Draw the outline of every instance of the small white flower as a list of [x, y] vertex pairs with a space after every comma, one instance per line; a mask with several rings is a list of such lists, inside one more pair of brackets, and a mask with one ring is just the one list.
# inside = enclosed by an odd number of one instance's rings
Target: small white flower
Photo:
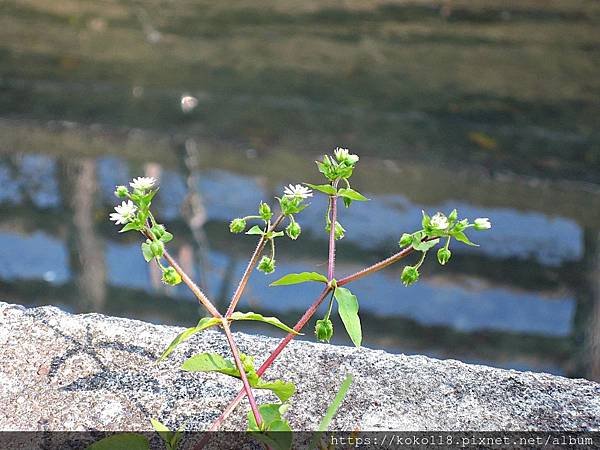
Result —
[[142, 191], [146, 191], [151, 189], [155, 184], [156, 183], [156, 179], [152, 177], [138, 177], [133, 180], [130, 184], [130, 186], [134, 189]]
[[128, 202], [123, 201], [122, 204], [115, 207], [115, 213], [110, 213], [110, 220], [115, 222], [116, 225], [125, 224], [129, 222], [134, 218], [137, 208], [134, 203], [130, 200], [126, 201]]
[[300, 198], [304, 199], [312, 196], [312, 190], [304, 186], [299, 184], [295, 185], [290, 184], [289, 186], [284, 188], [284, 196], [291, 198]]
[[447, 218], [443, 213], [439, 212], [437, 212], [431, 219], [430, 224], [432, 228], [442, 231], [447, 229], [449, 225], [449, 222]]
[[474, 221], [474, 228], [477, 230], [483, 230], [490, 229], [491, 227], [491, 223], [489, 219], [490, 218], [476, 218]]
[[350, 154], [348, 149], [337, 147], [338, 148], [334, 149], [334, 154], [338, 162], [348, 161], [351, 164], [355, 164], [359, 159], [358, 155], [352, 154]]

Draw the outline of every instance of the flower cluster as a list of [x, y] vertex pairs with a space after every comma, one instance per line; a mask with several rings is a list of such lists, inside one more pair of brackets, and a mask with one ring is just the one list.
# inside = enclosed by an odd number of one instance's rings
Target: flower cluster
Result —
[[399, 243], [400, 247], [411, 247], [415, 250], [422, 252], [422, 256], [416, 265], [412, 266], [405, 266], [401, 275], [401, 280], [405, 286], [409, 286], [419, 280], [419, 269], [423, 262], [428, 251], [440, 242], [442, 238], [446, 239], [445, 245], [438, 249], [437, 254], [437, 259], [440, 265], [444, 265], [450, 260], [452, 253], [449, 249], [450, 242], [453, 238], [461, 243], [472, 246], [478, 246], [470, 241], [465, 232], [469, 227], [479, 231], [487, 230], [491, 228], [491, 221], [487, 218], [476, 218], [472, 224], [468, 219], [459, 220], [457, 211], [455, 208], [447, 217], [443, 212], [438, 212], [430, 217], [423, 210], [422, 229], [411, 234], [405, 233], [401, 236]]
[[334, 157], [326, 155], [324, 156], [322, 161], [316, 161], [318, 169], [327, 179], [333, 182], [343, 179], [347, 179], [351, 177], [356, 164], [359, 159], [358, 155], [350, 154], [348, 149], [337, 147], [339, 148], [334, 149]]
[[228, 226], [231, 233], [238, 234], [244, 232], [247, 227], [247, 221], [252, 220], [261, 220], [263, 223], [263, 227], [255, 225], [248, 230], [245, 234], [256, 235], [260, 235], [269, 242], [271, 249], [271, 256], [263, 256], [256, 269], [266, 274], [270, 274], [274, 272], [275, 268], [275, 238], [283, 236], [284, 232], [275, 230], [276, 226], [285, 218], [290, 222], [285, 229], [285, 233], [290, 239], [295, 240], [300, 236], [302, 230], [300, 224], [295, 220], [295, 215], [308, 206], [304, 201], [313, 195], [312, 190], [300, 184], [294, 185], [290, 184], [284, 188], [284, 194], [280, 197], [275, 197], [278, 201], [282, 216], [272, 223], [273, 213], [271, 208], [267, 203], [261, 202], [258, 208], [258, 214], [233, 219]]
[[139, 231], [147, 238], [141, 245], [141, 251], [146, 263], [155, 260], [162, 271], [162, 281], [169, 285], [178, 285], [181, 281], [181, 276], [173, 267], [165, 266], [161, 261], [165, 250], [164, 245], [173, 239], [173, 235], [167, 231], [163, 224], [158, 224], [150, 211], [152, 200], [159, 189], [155, 187], [157, 180], [151, 177], [139, 177], [132, 180], [129, 184], [131, 190], [125, 185], [117, 186], [114, 193], [117, 198], [124, 199], [122, 203], [114, 208], [115, 212], [111, 213], [109, 217], [117, 225], [124, 225], [120, 232]]

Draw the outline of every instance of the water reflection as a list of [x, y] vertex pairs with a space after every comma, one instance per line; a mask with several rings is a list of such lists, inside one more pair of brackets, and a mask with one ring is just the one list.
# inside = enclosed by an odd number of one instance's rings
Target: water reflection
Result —
[[[207, 4], [186, 0], [141, 10], [138, 4], [107, 0], [100, 9], [92, 0], [73, 2], [6, 2], [0, 39], [0, 299], [31, 305], [54, 304], [74, 312], [97, 311], [165, 323], [191, 325], [201, 312], [185, 287], [165, 288], [139, 254], [139, 242], [132, 236], [118, 235], [108, 220], [114, 185], [141, 174], [161, 177], [161, 192], [155, 206], [176, 235], [172, 252], [212, 297], [225, 304], [254, 246], [253, 239], [230, 236], [226, 222], [280, 192], [283, 183], [318, 180], [311, 160], [330, 147], [342, 144], [363, 156], [354, 183], [373, 200], [342, 212], [348, 235], [340, 245], [338, 271], [348, 273], [394, 252], [398, 235], [419, 225], [419, 211], [457, 208], [467, 216], [489, 216], [494, 222], [493, 232], [480, 235], [481, 248], [456, 247], [449, 267], [426, 261], [424, 282], [408, 289], [400, 286], [397, 267], [356, 283], [367, 345], [392, 351], [415, 352], [494, 365], [600, 379], [600, 230], [600, 136], [598, 132], [598, 5], [587, 2], [400, 2], [290, 3], [286, 1]], [[279, 245], [279, 272], [325, 269], [326, 244], [322, 220], [323, 199], [316, 198], [300, 218], [304, 231], [301, 241]], [[315, 293], [312, 286], [272, 289], [261, 274], [255, 274], [241, 305], [294, 322]], [[349, 343], [342, 333], [336, 334], [336, 343]]]
[[[361, 300], [367, 345], [395, 351], [420, 352], [501, 366], [544, 370], [562, 374], [595, 376], [596, 334], [597, 321], [580, 318], [582, 306], [594, 317], [597, 301], [595, 285], [597, 266], [595, 243], [573, 218], [551, 217], [539, 212], [521, 212], [505, 208], [483, 207], [449, 200], [425, 206], [398, 193], [368, 193], [372, 200], [342, 212], [343, 222], [350, 231], [340, 246], [338, 273], [351, 273], [371, 261], [392, 252], [400, 231], [417, 228], [420, 208], [446, 210], [452, 204], [470, 216], [490, 216], [495, 223], [494, 234], [480, 235], [482, 248], [456, 247], [450, 271], [427, 263], [423, 281], [406, 290], [398, 281], [398, 269], [391, 269], [356, 283], [354, 290]], [[29, 153], [21, 157], [4, 157], [0, 164], [3, 189], [3, 220], [0, 241], [5, 257], [0, 265], [2, 297], [26, 304], [58, 303], [70, 311], [99, 311], [166, 323], [191, 324], [200, 312], [186, 287], [165, 288], [139, 254], [139, 243], [132, 236], [118, 235], [105, 219], [114, 201], [112, 195], [114, 185], [128, 179], [138, 167], [119, 157], [79, 158], [57, 158]], [[251, 206], [273, 193], [260, 178], [221, 169], [210, 169], [189, 161], [195, 154], [186, 151], [187, 165], [180, 173], [153, 162], [142, 168], [143, 173], [161, 178], [161, 192], [156, 211], [177, 233], [173, 251], [196, 279], [223, 304], [244, 268], [245, 258], [253, 245], [251, 237], [234, 238], [227, 231], [228, 218], [245, 214]], [[304, 228], [303, 242], [280, 245], [279, 273], [324, 269], [326, 242], [321, 221], [325, 201], [317, 197], [300, 217]], [[267, 287], [267, 278], [257, 273], [252, 279], [240, 307], [289, 318], [292, 322], [317, 293], [309, 286], [276, 289]], [[575, 264], [589, 282], [582, 286], [578, 274], [563, 269]], [[522, 281], [516, 274], [525, 267], [535, 279]], [[340, 332], [335, 343], [347, 343]], [[578, 348], [581, 357], [572, 360]]]

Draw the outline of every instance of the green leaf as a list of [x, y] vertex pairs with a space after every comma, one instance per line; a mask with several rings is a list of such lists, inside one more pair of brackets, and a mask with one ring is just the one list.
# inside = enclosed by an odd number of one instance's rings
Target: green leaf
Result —
[[439, 243], [439, 239], [440, 238], [426, 241], [419, 241], [413, 242], [412, 246], [415, 250], [424, 252], [427, 251]]
[[353, 378], [351, 374], [347, 374], [346, 377], [342, 383], [339, 390], [331, 403], [328, 408], [325, 415], [321, 421], [318, 428], [318, 432], [326, 432], [331, 422], [337, 411], [341, 405], [353, 381]]
[[320, 423], [317, 431], [310, 443], [308, 447], [309, 450], [315, 449], [322, 433], [326, 431], [346, 396], [349, 389], [353, 381], [353, 378], [351, 374], [347, 374], [338, 391], [328, 408], [325, 415]]
[[255, 225], [249, 229], [245, 234], [250, 235], [262, 235], [266, 233], [257, 225]]
[[152, 425], [155, 430], [166, 444], [169, 449], [171, 448], [171, 443], [175, 434], [169, 430], [164, 424], [159, 421], [155, 419], [151, 418], [150, 420]]
[[173, 234], [169, 232], [165, 231], [163, 235], [162, 235], [160, 239], [163, 243], [167, 243], [171, 241], [173, 238]]
[[150, 262], [154, 257], [150, 244], [144, 242], [144, 243], [141, 244], [141, 248], [143, 256], [146, 262]]
[[267, 323], [279, 328], [289, 333], [296, 335], [300, 334], [294, 330], [283, 323], [278, 319], [274, 317], [266, 317], [260, 314], [252, 312], [243, 313], [241, 312], [234, 312], [230, 317], [231, 320], [236, 321], [257, 321]]
[[275, 404], [265, 404], [259, 406], [259, 411], [263, 420], [264, 433], [260, 430], [256, 422], [253, 412], [249, 411], [247, 416], [248, 420], [248, 431], [251, 431], [254, 438], [264, 443], [272, 449], [283, 450], [289, 450], [292, 446], [292, 437], [291, 428], [285, 419], [281, 417], [283, 405]]
[[461, 231], [460, 231], [452, 234], [452, 235], [456, 240], [468, 245], [473, 246], [480, 246], [470, 241], [466, 235]]
[[215, 353], [202, 353], [191, 357], [186, 360], [181, 367], [183, 371], [196, 372], [214, 372], [214, 371], [239, 378], [240, 377], [240, 373], [233, 362], [224, 358], [220, 355]]
[[362, 340], [362, 333], [360, 319], [358, 315], [358, 311], [359, 307], [357, 297], [351, 293], [351, 291], [345, 288], [337, 287], [334, 292], [334, 296], [338, 303], [338, 312], [349, 335], [355, 346], [360, 347]]
[[134, 433], [122, 433], [114, 435], [102, 439], [92, 444], [85, 449], [87, 450], [147, 450], [150, 448], [148, 439], [142, 435]]
[[324, 184], [318, 185], [307, 183], [303, 183], [313, 189], [329, 195], [335, 195], [337, 191], [334, 187], [329, 184]]
[[278, 280], [271, 283], [270, 286], [275, 286], [290, 285], [302, 283], [312, 281], [328, 283], [328, 278], [319, 273], [315, 272], [302, 272], [300, 273], [296, 273], [288, 274], [284, 276]]
[[181, 333], [172, 341], [159, 358], [157, 362], [161, 361], [168, 357], [174, 350], [177, 346], [188, 339], [193, 335], [204, 330], [216, 325], [220, 323], [220, 319], [215, 318], [204, 317], [198, 322], [197, 326], [187, 329]]
[[140, 226], [136, 223], [138, 222], [129, 222], [118, 232], [121, 233], [133, 230], [139, 230], [140, 228]]
[[368, 201], [369, 199], [364, 196], [360, 193], [350, 188], [342, 188], [338, 190], [338, 196], [339, 196], [350, 199], [350, 200], [361, 201]]
[[263, 381], [259, 378], [252, 386], [258, 389], [265, 389], [270, 390], [279, 398], [281, 402], [287, 401], [295, 392], [295, 386], [293, 383], [280, 380], [269, 382]]

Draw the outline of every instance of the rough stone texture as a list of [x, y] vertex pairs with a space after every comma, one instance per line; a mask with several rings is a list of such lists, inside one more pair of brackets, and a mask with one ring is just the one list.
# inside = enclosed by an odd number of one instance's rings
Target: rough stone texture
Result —
[[[187, 429], [206, 429], [242, 386], [238, 380], [219, 374], [193, 374], [177, 369], [185, 357], [197, 352], [212, 351], [227, 355], [226, 340], [218, 331], [210, 331], [197, 335], [179, 347], [166, 363], [155, 364], [158, 353], [183, 329], [93, 314], [71, 315], [52, 307], [27, 309], [0, 302], [0, 430], [150, 430], [149, 417], [155, 417], [175, 428], [185, 421]], [[355, 381], [347, 398], [331, 426], [336, 430], [600, 430], [600, 385], [594, 382], [466, 364], [452, 360], [441, 361], [421, 356], [392, 355], [385, 352], [294, 341], [265, 375], [265, 379], [281, 378], [297, 383], [298, 391], [292, 399], [288, 416], [293, 428], [298, 430], [315, 429], [335, 391], [348, 371], [354, 375]], [[241, 352], [263, 356], [276, 345], [277, 339], [235, 333]], [[245, 429], [245, 403], [226, 424], [226, 429]], [[257, 391], [258, 402], [276, 400], [270, 393]]]

